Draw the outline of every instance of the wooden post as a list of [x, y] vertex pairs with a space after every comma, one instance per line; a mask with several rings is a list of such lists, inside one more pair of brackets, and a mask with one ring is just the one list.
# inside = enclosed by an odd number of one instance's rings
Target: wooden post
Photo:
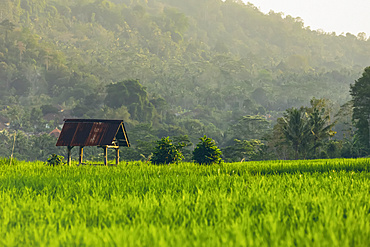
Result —
[[71, 164], [71, 151], [73, 147], [71, 146], [67, 146], [67, 162], [70, 167]]
[[116, 166], [120, 165], [119, 164], [119, 158], [120, 160], [119, 152], [119, 148], [116, 148]]
[[108, 164], [107, 153], [108, 147], [106, 146], [103, 147], [104, 151], [104, 165], [107, 166]]
[[82, 165], [83, 161], [83, 148], [85, 147], [81, 146], [80, 146], [79, 161], [79, 165]]

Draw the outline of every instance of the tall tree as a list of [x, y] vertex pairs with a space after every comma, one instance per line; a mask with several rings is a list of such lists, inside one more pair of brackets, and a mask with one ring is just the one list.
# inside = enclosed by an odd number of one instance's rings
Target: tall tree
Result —
[[310, 130], [307, 119], [305, 111], [301, 108], [301, 109], [292, 108], [287, 110], [283, 118], [284, 122], [283, 128], [283, 132], [286, 139], [291, 144], [295, 154], [295, 159], [298, 159], [300, 155], [306, 151], [306, 148], [309, 141], [309, 136]]
[[352, 84], [350, 89], [350, 93], [352, 97], [353, 105], [353, 113], [352, 118], [354, 122], [357, 129], [355, 132], [355, 137], [357, 140], [365, 150], [369, 150], [370, 146], [369, 141], [370, 141], [369, 137], [370, 107], [370, 67], [366, 67], [361, 77]]
[[309, 114], [308, 121], [312, 142], [312, 148], [314, 155], [314, 157], [317, 157], [317, 150], [323, 143], [323, 141], [334, 135], [335, 132], [332, 131], [332, 127], [335, 125], [335, 121], [334, 123], [330, 123], [330, 120], [329, 115], [325, 115], [325, 109], [323, 108], [319, 109], [318, 107], [314, 107], [311, 114]]
[[109, 107], [116, 109], [125, 106], [127, 107], [132, 119], [139, 121], [145, 122], [149, 122], [153, 119], [156, 114], [155, 108], [148, 98], [148, 94], [143, 86], [139, 82], [138, 80], [127, 80], [109, 85], [105, 88], [107, 88], [107, 95], [105, 99], [105, 104]]

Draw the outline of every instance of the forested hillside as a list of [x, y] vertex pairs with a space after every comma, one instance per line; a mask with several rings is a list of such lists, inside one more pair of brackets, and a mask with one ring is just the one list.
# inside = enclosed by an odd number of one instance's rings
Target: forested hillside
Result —
[[[308, 106], [312, 97], [330, 99], [333, 110], [350, 100], [349, 87], [370, 62], [370, 43], [364, 34], [351, 34], [339, 35], [312, 30], [304, 25], [303, 20], [276, 13], [264, 14], [252, 5], [247, 5], [235, 0], [54, 0], [2, 0], [0, 8], [0, 122], [10, 124], [10, 129], [19, 130], [32, 134], [47, 132], [60, 125], [64, 117], [105, 118], [125, 119], [133, 144], [140, 148], [140, 142], [148, 143], [162, 136], [188, 136], [192, 143], [205, 134], [212, 137], [222, 146], [228, 146], [237, 137], [244, 136], [246, 140], [263, 138], [261, 136], [247, 136], [237, 131], [242, 123], [255, 119], [261, 122], [274, 121], [287, 109], [293, 107]], [[147, 153], [138, 149], [132, 157]]]

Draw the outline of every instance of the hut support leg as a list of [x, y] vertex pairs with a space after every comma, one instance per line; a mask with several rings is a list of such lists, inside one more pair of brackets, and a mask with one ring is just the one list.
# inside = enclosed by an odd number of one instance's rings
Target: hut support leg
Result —
[[83, 148], [85, 147], [81, 146], [80, 146], [79, 161], [79, 165], [82, 165], [83, 161]]
[[104, 148], [103, 146], [104, 152], [104, 165], [107, 166], [108, 165], [107, 152], [108, 148], [106, 145]]
[[119, 148], [116, 148], [116, 166], [118, 166], [120, 157], [119, 154]]
[[71, 151], [73, 147], [71, 146], [67, 146], [67, 162], [70, 167], [71, 164]]

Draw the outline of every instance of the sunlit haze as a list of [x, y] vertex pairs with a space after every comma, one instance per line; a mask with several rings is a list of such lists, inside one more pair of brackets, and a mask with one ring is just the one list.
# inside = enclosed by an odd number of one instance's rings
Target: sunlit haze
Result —
[[275, 12], [282, 12], [286, 15], [290, 15], [294, 17], [301, 17], [303, 20], [306, 27], [308, 26], [313, 30], [321, 29], [327, 32], [336, 32], [337, 35], [348, 32], [356, 35], [361, 32], [365, 32], [368, 36], [370, 33], [370, 15], [368, 14], [370, 7], [370, 0], [356, 0], [352, 1], [344, 0], [305, 0], [307, 1], [298, 0], [243, 0], [245, 3], [249, 2], [259, 8], [262, 12], [267, 13], [271, 10]]

